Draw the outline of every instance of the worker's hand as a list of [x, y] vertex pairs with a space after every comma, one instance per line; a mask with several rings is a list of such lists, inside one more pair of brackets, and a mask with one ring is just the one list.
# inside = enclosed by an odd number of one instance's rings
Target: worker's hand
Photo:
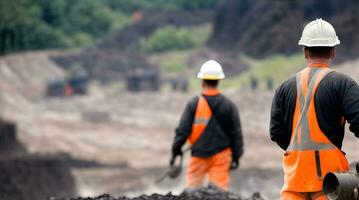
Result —
[[230, 169], [230, 170], [234, 170], [238, 168], [240, 165], [239, 158], [232, 158]]
[[175, 160], [177, 156], [181, 156], [183, 154], [182, 151], [178, 151], [176, 152], [172, 152], [172, 155], [170, 161], [170, 166], [173, 166], [175, 162]]

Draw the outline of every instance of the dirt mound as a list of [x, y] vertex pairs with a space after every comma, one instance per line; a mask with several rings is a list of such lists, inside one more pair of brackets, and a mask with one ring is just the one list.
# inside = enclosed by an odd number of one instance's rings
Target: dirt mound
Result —
[[17, 138], [17, 129], [15, 123], [4, 121], [0, 119], [0, 186], [0, 199], [12, 200], [35, 199], [44, 199], [50, 196], [72, 196], [76, 194], [75, 182], [71, 173], [70, 164], [81, 166], [94, 165], [94, 162], [84, 162], [75, 160], [70, 157], [63, 154], [48, 156], [30, 155], [25, 147]]
[[20, 143], [17, 139], [16, 125], [14, 123], [3, 121], [0, 118], [0, 156], [9, 156], [21, 154], [25, 153], [26, 151], [25, 147]]
[[0, 115], [6, 113], [10, 115], [20, 115], [19, 111], [27, 111], [31, 105], [31, 103], [40, 99], [43, 97], [46, 87], [48, 81], [64, 76], [63, 70], [62, 70], [53, 62], [48, 57], [49, 54], [55, 54], [48, 52], [34, 52], [32, 53], [25, 53], [8, 55], [0, 59], [0, 78], [1, 82], [0, 87]]
[[1, 185], [0, 190], [0, 199], [12, 200], [35, 199], [44, 199], [50, 196], [72, 196], [76, 194], [75, 189], [75, 182], [70, 172], [69, 166], [59, 158], [47, 156], [30, 156], [26, 155], [26, 156], [7, 158], [0, 158], [0, 181]]
[[300, 47], [297, 44], [303, 27], [307, 22], [317, 18], [323, 18], [331, 22], [336, 29], [341, 41], [343, 48], [338, 51], [338, 56], [339, 60], [356, 57], [359, 49], [359, 16], [357, 12], [359, 5], [358, 1], [350, 0], [337, 1], [335, 0], [314, 0], [292, 1], [275, 1], [275, 2], [263, 0], [256, 1], [246, 0], [222, 0], [218, 5], [215, 18], [214, 31], [209, 43], [213, 47], [220, 49], [234, 50], [256, 57], [264, 57], [278, 53], [291, 54], [300, 51]]
[[[210, 186], [191, 191], [185, 191], [178, 195], [174, 195], [170, 193], [163, 195], [156, 194], [148, 195], [143, 195], [138, 197], [132, 198], [123, 197], [115, 198], [107, 194], [102, 195], [94, 198], [81, 198], [83, 197], [75, 198], [71, 198], [71, 200], [263, 200], [258, 192], [254, 194], [248, 198], [244, 198], [233, 193], [229, 192], [225, 192], [215, 187], [210, 185]], [[60, 198], [58, 199], [51, 199], [54, 200], [67, 200], [64, 198]]]

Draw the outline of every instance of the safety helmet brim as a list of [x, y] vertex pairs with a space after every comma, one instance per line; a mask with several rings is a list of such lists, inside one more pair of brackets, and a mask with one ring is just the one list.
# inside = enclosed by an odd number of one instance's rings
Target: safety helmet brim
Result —
[[303, 41], [303, 39], [299, 40], [298, 45], [309, 47], [334, 47], [339, 45], [340, 43], [340, 41], [337, 36], [336, 40], [332, 41], [329, 41], [333, 39], [329, 38], [331, 39], [312, 39], [308, 41]]
[[199, 79], [206, 80], [221, 80], [225, 78], [225, 75], [226, 74], [222, 73], [218, 75], [217, 74], [215, 75], [205, 74], [201, 72], [200, 71], [197, 75], [198, 80]]

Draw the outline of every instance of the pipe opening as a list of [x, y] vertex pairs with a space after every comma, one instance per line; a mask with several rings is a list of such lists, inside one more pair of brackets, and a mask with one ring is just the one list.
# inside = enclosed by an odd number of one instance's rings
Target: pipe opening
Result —
[[336, 176], [332, 173], [328, 173], [325, 177], [323, 181], [323, 191], [325, 195], [326, 195], [329, 200], [335, 200], [339, 198], [340, 190], [339, 186], [339, 182]]

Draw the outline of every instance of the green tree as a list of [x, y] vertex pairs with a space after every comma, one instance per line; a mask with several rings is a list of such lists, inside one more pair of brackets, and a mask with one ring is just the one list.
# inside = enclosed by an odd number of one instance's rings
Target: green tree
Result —
[[0, 0], [0, 54], [17, 51], [32, 49], [62, 48], [67, 47], [79, 47], [88, 46], [101, 39], [111, 32], [119, 29], [127, 23], [129, 18], [118, 11], [113, 10], [102, 1], [92, 0], [34, 0]]
[[[138, 10], [155, 9], [187, 9], [191, 10], [212, 8], [217, 0], [0, 0], [0, 54], [16, 51], [36, 49], [62, 48], [73, 47], [82, 47], [89, 46], [96, 42], [100, 41], [112, 32], [119, 30], [124, 26], [130, 22], [130, 17], [133, 12]], [[144, 48], [159, 51], [164, 48], [176, 48], [180, 49], [187, 48], [193, 44], [190, 37], [185, 30], [176, 30], [175, 37], [175, 44], [166, 33], [162, 33], [147, 41], [143, 40]], [[160, 44], [155, 37], [165, 38], [166, 42]], [[164, 30], [170, 33], [174, 30]]]
[[196, 46], [196, 43], [190, 32], [187, 29], [183, 28], [177, 28], [170, 26], [156, 30], [150, 37], [149, 37], [145, 39], [141, 39], [140, 44], [142, 50], [146, 52], [163, 52], [163, 51], [176, 49], [181, 50], [191, 48]]

